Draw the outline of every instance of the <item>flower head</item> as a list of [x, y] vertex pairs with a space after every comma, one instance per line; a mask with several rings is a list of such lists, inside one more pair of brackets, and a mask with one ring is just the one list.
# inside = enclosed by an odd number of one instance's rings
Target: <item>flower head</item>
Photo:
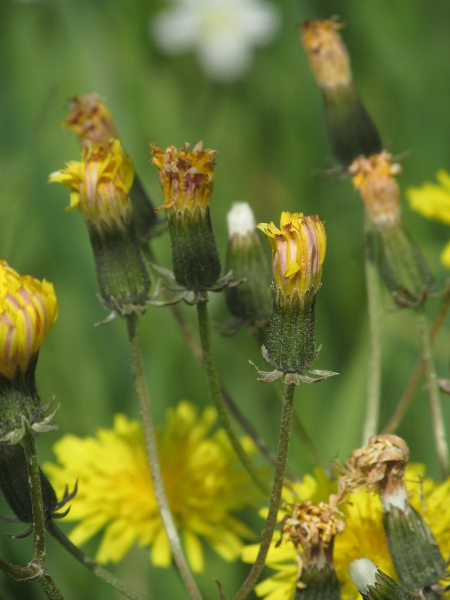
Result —
[[399, 192], [398, 184], [393, 176], [401, 172], [400, 165], [391, 163], [391, 156], [385, 150], [378, 154], [374, 154], [368, 157], [360, 156], [354, 160], [349, 168], [349, 172], [354, 175], [353, 182], [356, 189], [360, 191], [367, 213], [376, 226], [380, 226], [397, 223], [400, 219]]
[[[450, 174], [444, 170], [439, 170], [436, 175], [438, 183], [424, 182], [420, 188], [408, 188], [407, 194], [411, 208], [426, 218], [440, 221], [450, 226]], [[441, 255], [441, 262], [445, 267], [450, 268], [450, 241], [445, 248]]]
[[250, 67], [253, 47], [265, 45], [271, 41], [278, 29], [280, 21], [279, 12], [274, 4], [261, 0], [177, 0], [173, 7], [162, 11], [154, 18], [151, 28], [153, 37], [160, 48], [168, 54], [179, 54], [194, 49], [197, 53], [203, 70], [210, 78], [222, 81], [230, 81], [241, 77]]
[[67, 167], [50, 175], [49, 182], [57, 182], [72, 189], [68, 210], [78, 207], [86, 221], [100, 231], [105, 228], [115, 227], [121, 229], [131, 221], [131, 206], [129, 198], [129, 193], [134, 177], [134, 169], [132, 161], [122, 148], [119, 140], [113, 139], [106, 146], [95, 144], [84, 149], [82, 153], [82, 161], [78, 162], [74, 161], [67, 163]]
[[302, 42], [307, 52], [311, 68], [319, 86], [326, 89], [332, 89], [338, 86], [348, 86], [351, 82], [350, 62], [347, 50], [338, 31], [345, 26], [333, 19], [326, 20], [314, 20], [306, 21], [301, 27], [301, 36]]
[[[70, 536], [74, 543], [81, 544], [101, 530], [105, 530], [96, 558], [100, 563], [119, 562], [134, 542], [141, 546], [150, 547], [151, 560], [157, 566], [168, 567], [171, 562], [170, 548], [159, 512], [148, 466], [143, 432], [139, 422], [129, 420], [123, 415], [116, 415], [113, 429], [100, 429], [95, 436], [83, 439], [72, 435], [63, 437], [54, 447], [59, 464], [46, 464], [45, 469], [56, 490], [62, 490], [68, 480], [78, 478], [78, 492], [67, 520], [80, 521]], [[168, 410], [166, 426], [158, 432], [158, 447], [166, 493], [172, 513], [184, 540], [188, 557], [193, 569], [200, 572], [203, 568], [203, 553], [201, 539], [205, 540], [226, 560], [234, 560], [239, 556], [242, 545], [241, 537], [252, 537], [252, 532], [232, 514], [255, 501], [256, 493], [247, 474], [240, 467], [239, 462], [222, 430], [211, 433], [216, 417], [215, 409], [207, 408], [199, 416], [195, 407], [187, 402], [181, 402], [176, 408]]]
[[[396, 574], [387, 545], [383, 522], [383, 512], [381, 503], [377, 494], [364, 488], [353, 494], [348, 503], [344, 503], [339, 506], [341, 517], [345, 524], [345, 530], [335, 538], [333, 560], [336, 572], [341, 585], [342, 600], [356, 600], [359, 595], [348, 575], [348, 564], [354, 560], [365, 556], [374, 561], [382, 572], [395, 579]], [[450, 548], [450, 538], [448, 534], [450, 527], [450, 507], [447, 496], [450, 492], [450, 478], [441, 483], [434, 482], [431, 478], [424, 478], [425, 466], [417, 464], [409, 464], [406, 468], [405, 482], [412, 506], [421, 513], [434, 535], [444, 556], [448, 555]], [[266, 566], [276, 571], [274, 575], [258, 584], [255, 589], [257, 595], [265, 600], [294, 600], [298, 577], [302, 571], [305, 557], [295, 549], [292, 543], [283, 542], [278, 546], [273, 542], [266, 562]], [[293, 484], [291, 498], [297, 496], [297, 502], [305, 502], [309, 495], [314, 502], [330, 492], [330, 484], [324, 481], [317, 481], [308, 475], [308, 484]], [[258, 546], [247, 546], [243, 552], [243, 559], [251, 563], [254, 558]], [[284, 512], [280, 512], [280, 519], [284, 516]]]
[[279, 229], [272, 223], [260, 223], [257, 227], [263, 231], [272, 246], [272, 260], [273, 272], [277, 288], [286, 296], [293, 295], [296, 290], [300, 296], [308, 293], [316, 294], [321, 284], [322, 266], [326, 249], [326, 236], [323, 221], [316, 215], [305, 216], [301, 213], [282, 212]]
[[44, 279], [41, 281], [29, 275], [21, 276], [4, 261], [0, 261], [0, 372], [11, 380], [18, 369], [23, 372], [27, 370], [31, 359], [38, 351], [58, 315], [58, 306], [53, 285]]
[[151, 143], [152, 158], [151, 163], [157, 166], [159, 170], [159, 179], [163, 191], [165, 202], [162, 207], [168, 209], [173, 208], [179, 212], [186, 208], [192, 212], [196, 206], [205, 207], [209, 206], [214, 184], [214, 169], [216, 164], [215, 159], [217, 152], [209, 149], [203, 150], [203, 144], [200, 140], [190, 152], [188, 142], [178, 151], [176, 147], [170, 145], [165, 151]]
[[95, 92], [90, 94], [75, 97], [70, 100], [68, 106], [68, 115], [64, 125], [76, 132], [79, 136], [83, 147], [88, 147], [94, 144], [99, 144], [106, 145], [111, 138], [118, 138], [118, 134], [112, 122], [112, 118], [110, 113], [101, 99]]

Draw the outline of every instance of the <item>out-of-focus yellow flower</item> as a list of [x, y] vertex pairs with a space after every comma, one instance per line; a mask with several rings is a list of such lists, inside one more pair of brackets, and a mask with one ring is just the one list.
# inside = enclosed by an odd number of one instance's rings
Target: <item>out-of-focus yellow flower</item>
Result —
[[4, 261], [0, 261], [0, 372], [9, 379], [13, 378], [17, 369], [23, 372], [27, 370], [31, 359], [37, 352], [44, 341], [58, 314], [58, 306], [53, 285], [44, 279], [41, 281], [29, 275], [21, 276]]
[[272, 223], [261, 223], [257, 226], [265, 234], [272, 246], [272, 258], [273, 272], [277, 288], [286, 296], [293, 295], [295, 291], [301, 296], [307, 293], [315, 294], [321, 285], [322, 267], [326, 249], [326, 236], [323, 221], [316, 215], [305, 216], [301, 213], [291, 213], [284, 211], [281, 216], [279, 229]]
[[314, 20], [306, 21], [301, 27], [301, 34], [302, 42], [307, 52], [311, 68], [319, 86], [326, 89], [330, 89], [340, 86], [348, 86], [352, 82], [349, 58], [347, 50], [338, 31], [345, 26], [332, 19], [326, 20]]
[[[335, 569], [340, 582], [343, 600], [355, 600], [360, 597], [348, 574], [348, 564], [357, 558], [368, 557], [376, 563], [380, 570], [396, 580], [396, 575], [388, 549], [382, 519], [383, 512], [378, 494], [362, 489], [349, 497], [350, 502], [339, 506], [345, 525], [344, 531], [336, 537], [333, 556]], [[448, 556], [450, 549], [450, 507], [447, 496], [450, 492], [450, 477], [440, 484], [429, 478], [424, 479], [425, 467], [420, 464], [411, 464], [406, 467], [406, 486], [410, 495], [411, 505], [422, 515], [432, 531], [444, 556]], [[255, 588], [256, 594], [266, 600], [294, 600], [297, 579], [302, 569], [302, 560], [292, 543], [283, 543], [277, 548], [275, 540], [272, 544], [266, 563], [267, 567], [275, 570], [276, 574], [258, 584]], [[298, 494], [296, 502], [303, 502], [308, 499], [308, 487], [303, 484], [303, 489], [293, 483], [292, 492]], [[243, 549], [243, 559], [247, 562], [253, 562], [259, 546], [253, 545]], [[319, 492], [322, 485], [316, 483], [309, 486], [314, 502], [324, 497]], [[330, 490], [330, 484], [324, 484], [323, 489], [326, 495]], [[443, 597], [450, 597], [450, 593], [446, 593]], [[280, 519], [285, 515], [280, 512]]]
[[68, 115], [64, 125], [72, 130], [79, 135], [82, 147], [85, 148], [95, 144], [107, 145], [111, 138], [119, 138], [118, 134], [113, 124], [111, 114], [97, 93], [91, 93], [83, 96], [78, 96], [71, 99], [68, 106]]
[[353, 184], [360, 193], [369, 216], [376, 226], [390, 225], [400, 221], [399, 190], [397, 182], [393, 176], [401, 172], [401, 166], [392, 162], [389, 152], [383, 151], [378, 154], [374, 154], [368, 157], [362, 156], [355, 159], [349, 168], [349, 172], [353, 175]]
[[57, 182], [72, 189], [68, 210], [78, 207], [83, 215], [84, 219], [99, 230], [113, 226], [120, 229], [129, 224], [131, 217], [131, 206], [129, 198], [129, 193], [134, 177], [134, 169], [132, 161], [122, 148], [119, 140], [113, 139], [105, 146], [96, 144], [84, 149], [82, 153], [82, 162], [70, 161], [65, 169], [52, 173], [49, 178], [49, 183]]
[[151, 163], [157, 166], [159, 170], [159, 178], [165, 201], [161, 208], [172, 209], [176, 211], [182, 211], [186, 208], [193, 212], [196, 207], [206, 208], [210, 203], [214, 182], [215, 157], [218, 153], [214, 150], [208, 149], [203, 150], [203, 142], [199, 141], [190, 152], [188, 142], [178, 151], [174, 145], [169, 145], [165, 151], [151, 143], [152, 158]]
[[[423, 183], [421, 187], [417, 188], [412, 187], [407, 190], [407, 194], [411, 208], [425, 217], [429, 219], [440, 221], [450, 226], [450, 174], [444, 170], [439, 170], [436, 174], [437, 184], [430, 182]], [[441, 262], [445, 267], [450, 268], [450, 241], [445, 248], [441, 255]]]
[[[169, 567], [171, 563], [171, 552], [154, 494], [141, 425], [135, 421], [130, 421], [123, 415], [116, 415], [113, 429], [100, 429], [95, 436], [82, 439], [72, 435], [65, 436], [53, 447], [59, 464], [46, 463], [45, 470], [56, 489], [62, 491], [67, 482], [78, 479], [78, 492], [66, 520], [80, 521], [69, 537], [75, 544], [82, 544], [103, 529], [104, 535], [95, 559], [102, 563], [119, 562], [135, 541], [139, 546], [150, 547], [151, 562], [160, 567]], [[204, 564], [202, 540], [206, 541], [226, 560], [236, 560], [240, 555], [243, 538], [249, 539], [254, 535], [233, 513], [254, 503], [258, 493], [242, 468], [223, 430], [210, 433], [216, 419], [216, 409], [206, 408], [199, 417], [196, 407], [187, 402], [180, 402], [177, 407], [168, 411], [166, 425], [158, 433], [158, 450], [168, 501], [185, 545], [187, 555], [194, 571], [202, 571]], [[248, 452], [254, 447], [248, 439], [243, 439]]]

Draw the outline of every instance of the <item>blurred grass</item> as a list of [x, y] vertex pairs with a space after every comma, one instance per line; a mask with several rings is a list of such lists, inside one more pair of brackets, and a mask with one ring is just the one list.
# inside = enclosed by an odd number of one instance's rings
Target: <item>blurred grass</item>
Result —
[[[387, 145], [394, 154], [407, 153], [403, 161], [402, 189], [434, 178], [437, 168], [450, 168], [450, 64], [449, 1], [393, 3], [385, 0], [370, 3], [279, 0], [283, 16], [282, 31], [274, 44], [256, 52], [253, 66], [244, 80], [228, 85], [213, 84], [203, 76], [193, 54], [171, 59], [157, 52], [148, 36], [148, 20], [164, 3], [133, 0], [47, 0], [32, 2], [0, 2], [0, 225], [0, 255], [19, 271], [54, 282], [60, 305], [60, 316], [41, 353], [37, 380], [44, 403], [56, 394], [59, 431], [39, 438], [41, 460], [51, 457], [50, 446], [64, 433], [87, 435], [102, 426], [111, 426], [114, 411], [137, 416], [123, 324], [118, 321], [106, 327], [92, 327], [106, 315], [96, 298], [96, 283], [88, 240], [80, 215], [66, 212], [68, 190], [46, 184], [48, 174], [80, 155], [75, 137], [60, 127], [68, 97], [94, 91], [107, 99], [126, 148], [156, 205], [162, 204], [156, 169], [148, 164], [150, 140], [161, 146], [200, 140], [219, 151], [212, 215], [219, 248], [226, 248], [226, 214], [234, 200], [249, 200], [259, 221], [277, 221], [281, 210], [316, 212], [326, 221], [328, 244], [321, 291], [317, 303], [317, 340], [323, 347], [316, 367], [338, 371], [340, 376], [315, 386], [301, 386], [296, 405], [325, 460], [345, 457], [360, 440], [364, 406], [368, 343], [361, 225], [362, 207], [350, 184], [314, 174], [333, 165], [325, 129], [320, 94], [309, 71], [295, 25], [308, 18], [325, 18], [337, 13], [348, 26], [342, 33], [351, 53], [355, 81]], [[162, 423], [167, 408], [185, 397], [203, 406], [209, 403], [207, 385], [167, 309], [150, 309], [143, 320], [144, 351], [156, 422]], [[248, 358], [265, 368], [259, 350], [245, 331], [232, 339], [213, 338], [221, 376], [243, 409], [273, 447], [276, 442], [279, 407], [270, 388], [257, 383]], [[383, 320], [384, 358], [382, 422], [387, 420], [400, 396], [418, 355], [417, 338], [411, 312], [388, 312]], [[184, 598], [176, 577], [150, 566], [145, 551], [135, 550], [116, 570], [142, 590], [150, 589], [153, 598]], [[67, 558], [50, 542], [49, 563], [66, 598], [88, 597], [100, 600], [114, 597], [106, 587]], [[407, 438], [414, 460], [428, 463], [431, 475], [438, 476], [425, 393], [421, 388], [399, 433]], [[437, 260], [448, 237], [448, 228], [413, 215], [404, 203], [404, 219], [432, 265], [441, 288], [447, 275]], [[224, 565], [212, 554], [201, 583], [215, 597], [214, 577], [225, 583], [228, 594], [237, 588], [247, 567]], [[30, 558], [30, 541], [0, 540], [0, 555], [25, 564]], [[11, 584], [0, 574], [0, 591], [9, 598], [42, 598], [36, 586]], [[438, 339], [437, 356], [440, 376], [448, 377], [449, 323]], [[290, 464], [301, 473], [312, 468], [297, 440], [293, 441]], [[164, 235], [153, 244], [161, 263], [170, 268], [169, 240]], [[214, 321], [228, 319], [222, 296], [210, 303]], [[444, 404], [445, 423], [450, 423], [450, 408]], [[183, 309], [195, 326], [194, 310]], [[430, 315], [436, 311], [437, 301], [429, 302]], [[94, 542], [87, 549], [94, 554]]]

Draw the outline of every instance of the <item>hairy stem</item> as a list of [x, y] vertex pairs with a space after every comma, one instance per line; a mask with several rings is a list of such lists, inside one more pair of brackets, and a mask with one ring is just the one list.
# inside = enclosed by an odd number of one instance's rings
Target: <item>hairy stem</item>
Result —
[[264, 566], [267, 555], [269, 550], [277, 520], [283, 485], [288, 455], [292, 424], [294, 394], [296, 386], [285, 384], [281, 416], [277, 459], [268, 514], [263, 533], [260, 548], [255, 562], [242, 586], [233, 600], [242, 600], [247, 597], [255, 585]]
[[232, 446], [243, 465], [254, 482], [266, 496], [269, 492], [269, 488], [265, 480], [260, 476], [253, 463], [245, 451], [236, 433], [233, 428], [229, 418], [222, 392], [217, 371], [215, 365], [212, 350], [206, 292], [205, 297], [199, 299], [196, 305], [197, 309], [200, 337], [203, 354], [203, 361], [208, 381], [211, 396], [218, 412], [221, 423], [229, 439]]
[[374, 237], [371, 222], [366, 212], [364, 218], [365, 271], [368, 309], [370, 339], [366, 407], [366, 416], [363, 429], [363, 445], [367, 443], [368, 439], [378, 431], [381, 384], [381, 335], [382, 329], [381, 324], [382, 320], [381, 297], [377, 270], [375, 262]]
[[130, 350], [133, 376], [139, 404], [140, 413], [142, 421], [150, 469], [154, 490], [160, 513], [172, 552], [173, 558], [183, 582], [192, 600], [201, 600], [202, 597], [188, 564], [182, 548], [180, 540], [167, 499], [159, 461], [155, 431], [149, 404], [149, 398], [144, 373], [137, 315], [131, 314], [126, 319]]

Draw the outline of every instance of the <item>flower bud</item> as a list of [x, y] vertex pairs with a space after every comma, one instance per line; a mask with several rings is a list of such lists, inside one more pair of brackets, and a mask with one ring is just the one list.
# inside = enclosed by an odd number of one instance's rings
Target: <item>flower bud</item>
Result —
[[315, 298], [321, 284], [322, 266], [326, 248], [326, 237], [323, 223], [317, 215], [304, 216], [300, 213], [282, 212], [279, 229], [272, 223], [262, 223], [258, 225], [269, 240], [272, 247], [272, 264], [275, 281], [272, 288], [274, 299], [267, 344], [267, 360], [283, 373], [299, 373], [310, 366], [316, 356], [315, 343]]
[[[25, 455], [23, 448], [18, 444], [11, 445], [0, 442], [0, 487], [7, 502], [11, 509], [19, 520], [25, 523], [33, 523], [33, 514], [31, 502], [31, 494]], [[39, 467], [39, 472], [44, 510], [47, 516], [57, 508], [58, 504], [55, 492], [47, 477]]]
[[366, 558], [361, 558], [355, 560], [349, 564], [349, 575], [355, 585], [358, 589], [364, 600], [414, 600], [415, 597], [399, 584], [381, 571], [378, 568], [372, 561]]
[[272, 295], [270, 289], [270, 267], [263, 249], [259, 235], [256, 231], [253, 213], [249, 205], [244, 202], [234, 203], [228, 214], [228, 221], [229, 239], [227, 251], [225, 272], [232, 271], [234, 280], [244, 280], [240, 286], [225, 288], [225, 296], [229, 312], [242, 323], [249, 323], [261, 329], [268, 323], [272, 308]]
[[144, 313], [150, 282], [140, 251], [135, 234], [129, 192], [134, 176], [134, 169], [131, 160], [123, 151], [118, 139], [109, 141], [109, 146], [93, 145], [83, 150], [81, 162], [69, 162], [66, 168], [50, 175], [49, 182], [58, 182], [72, 189], [68, 210], [78, 207], [86, 223], [93, 251], [101, 297], [106, 308], [123, 316], [133, 313]]
[[390, 155], [385, 151], [368, 157], [361, 156], [355, 159], [348, 170], [354, 175], [353, 182], [356, 189], [360, 192], [367, 213], [375, 228], [379, 242], [381, 274], [388, 289], [399, 306], [419, 306], [433, 289], [433, 277], [419, 248], [403, 226], [400, 209], [398, 184], [393, 176], [400, 172], [400, 165], [392, 164]]
[[4, 261], [0, 262], [0, 440], [16, 444], [24, 435], [23, 419], [26, 419], [34, 431], [45, 430], [46, 420], [42, 418], [42, 408], [35, 384], [34, 375], [39, 350], [58, 315], [58, 307], [53, 285], [45, 280], [40, 281], [30, 276], [21, 276]]
[[361, 154], [366, 155], [381, 151], [381, 141], [376, 127], [360, 99], [353, 84], [348, 53], [338, 31], [344, 27], [334, 19], [320, 21], [316, 20], [305, 22], [301, 28], [301, 38], [309, 59], [310, 65], [315, 78], [323, 93], [329, 134], [334, 155], [346, 167], [357, 156]]
[[159, 168], [159, 178], [165, 201], [161, 208], [166, 208], [169, 225], [174, 275], [178, 284], [189, 290], [198, 291], [209, 289], [216, 283], [220, 274], [220, 261], [212, 228], [209, 208], [214, 182], [215, 157], [217, 152], [209, 149], [203, 150], [202, 142], [198, 142], [190, 153], [189, 144], [185, 144], [179, 151], [173, 146], [169, 146], [165, 151], [151, 144], [153, 158], [150, 162]]
[[[68, 115], [64, 125], [77, 133], [83, 148], [88, 148], [96, 144], [107, 148], [111, 139], [118, 139], [119, 135], [113, 123], [111, 115], [101, 99], [95, 92], [87, 95], [71, 98], [68, 107]], [[133, 218], [138, 239], [142, 242], [146, 242], [157, 219], [151, 200], [145, 191], [139, 178], [134, 176], [129, 193], [133, 211]]]

